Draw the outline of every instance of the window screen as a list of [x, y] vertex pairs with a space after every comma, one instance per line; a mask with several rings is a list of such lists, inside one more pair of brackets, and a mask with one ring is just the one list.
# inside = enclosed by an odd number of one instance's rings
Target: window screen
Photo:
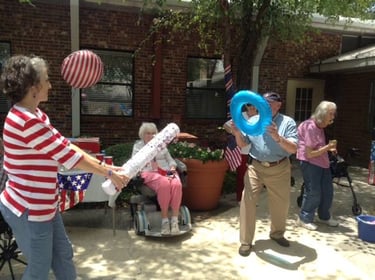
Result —
[[104, 74], [101, 80], [94, 86], [81, 90], [81, 114], [86, 115], [99, 115], [122, 116], [133, 116], [133, 90], [134, 86], [133, 67], [133, 53], [129, 52], [125, 52], [101, 50], [92, 50], [102, 59], [104, 66]]
[[223, 61], [220, 59], [198, 58], [188, 58], [188, 77], [186, 91], [186, 112], [187, 118], [200, 118], [204, 119], [225, 118], [227, 109], [226, 104], [226, 98], [224, 80], [224, 74]]

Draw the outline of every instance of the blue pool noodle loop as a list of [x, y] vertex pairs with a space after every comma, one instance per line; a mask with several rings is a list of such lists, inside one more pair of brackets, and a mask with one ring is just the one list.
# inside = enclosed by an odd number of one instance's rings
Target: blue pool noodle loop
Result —
[[[244, 133], [253, 136], [261, 135], [265, 132], [267, 127], [272, 123], [272, 112], [270, 107], [267, 101], [260, 95], [251, 91], [247, 90], [242, 90], [235, 94], [231, 101], [230, 107], [230, 111], [233, 121], [238, 128]], [[252, 123], [245, 119], [242, 114], [242, 106], [248, 103], [256, 107], [259, 115], [259, 119], [256, 123]]]

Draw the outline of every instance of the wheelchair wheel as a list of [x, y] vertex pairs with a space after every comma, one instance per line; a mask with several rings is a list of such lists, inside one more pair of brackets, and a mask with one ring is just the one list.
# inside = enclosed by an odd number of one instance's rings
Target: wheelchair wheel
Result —
[[180, 208], [181, 220], [181, 225], [186, 225], [191, 224], [191, 217], [190, 212], [188, 208], [186, 206], [182, 205]]
[[360, 216], [358, 215], [362, 214], [362, 209], [360, 205], [358, 204], [356, 204], [352, 206], [352, 213], [356, 216]]
[[139, 235], [143, 235], [145, 234], [145, 230], [148, 225], [146, 214], [142, 209], [141, 211], [137, 211], [134, 220], [134, 229], [136, 234]]

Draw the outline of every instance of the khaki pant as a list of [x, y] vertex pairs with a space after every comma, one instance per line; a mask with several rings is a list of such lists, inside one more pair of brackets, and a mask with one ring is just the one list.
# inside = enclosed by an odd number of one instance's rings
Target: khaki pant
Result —
[[249, 166], [244, 178], [244, 184], [245, 184], [240, 207], [240, 240], [241, 244], [252, 244], [254, 237], [256, 221], [256, 207], [258, 199], [264, 185], [266, 186], [268, 200], [268, 204], [271, 221], [270, 237], [278, 238], [283, 237], [286, 226], [286, 220], [290, 203], [290, 191], [291, 165], [289, 159], [288, 159], [275, 166], [271, 167], [265, 167], [255, 160]]

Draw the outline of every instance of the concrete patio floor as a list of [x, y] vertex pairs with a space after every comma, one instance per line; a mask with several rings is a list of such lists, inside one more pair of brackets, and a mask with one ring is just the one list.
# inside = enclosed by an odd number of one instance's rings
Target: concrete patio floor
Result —
[[[238, 205], [233, 195], [224, 195], [217, 210], [206, 212], [192, 212], [193, 222], [193, 231], [183, 236], [168, 238], [148, 238], [136, 235], [131, 228], [130, 212], [125, 209], [118, 209], [116, 213], [116, 235], [112, 230], [112, 212], [101, 209], [73, 209], [63, 213], [65, 225], [74, 247], [76, 267], [80, 279], [132, 279], [136, 280], [163, 279], [264, 279], [272, 278], [293, 280], [297, 279], [328, 279], [359, 280], [375, 279], [375, 244], [362, 241], [358, 237], [356, 220], [352, 213], [353, 197], [348, 187], [335, 186], [335, 198], [332, 212], [340, 223], [339, 227], [331, 228], [321, 225], [317, 231], [309, 231], [295, 225], [298, 209], [296, 201], [302, 181], [298, 167], [293, 169], [293, 175], [296, 181], [295, 187], [291, 187], [291, 205], [288, 218], [286, 236], [291, 242], [290, 248], [282, 248], [268, 238], [269, 226], [266, 191], [262, 193], [257, 212], [258, 220], [253, 252], [247, 257], [241, 257], [238, 253], [239, 242]], [[367, 185], [367, 169], [349, 167], [349, 173], [353, 180], [353, 186], [359, 203], [363, 210], [363, 214], [375, 215], [375, 186]], [[21, 279], [23, 265], [14, 262], [16, 279]], [[0, 272], [0, 279], [11, 279], [6, 265]], [[346, 179], [342, 177], [341, 182], [345, 183]], [[50, 279], [54, 279], [52, 272]]]

